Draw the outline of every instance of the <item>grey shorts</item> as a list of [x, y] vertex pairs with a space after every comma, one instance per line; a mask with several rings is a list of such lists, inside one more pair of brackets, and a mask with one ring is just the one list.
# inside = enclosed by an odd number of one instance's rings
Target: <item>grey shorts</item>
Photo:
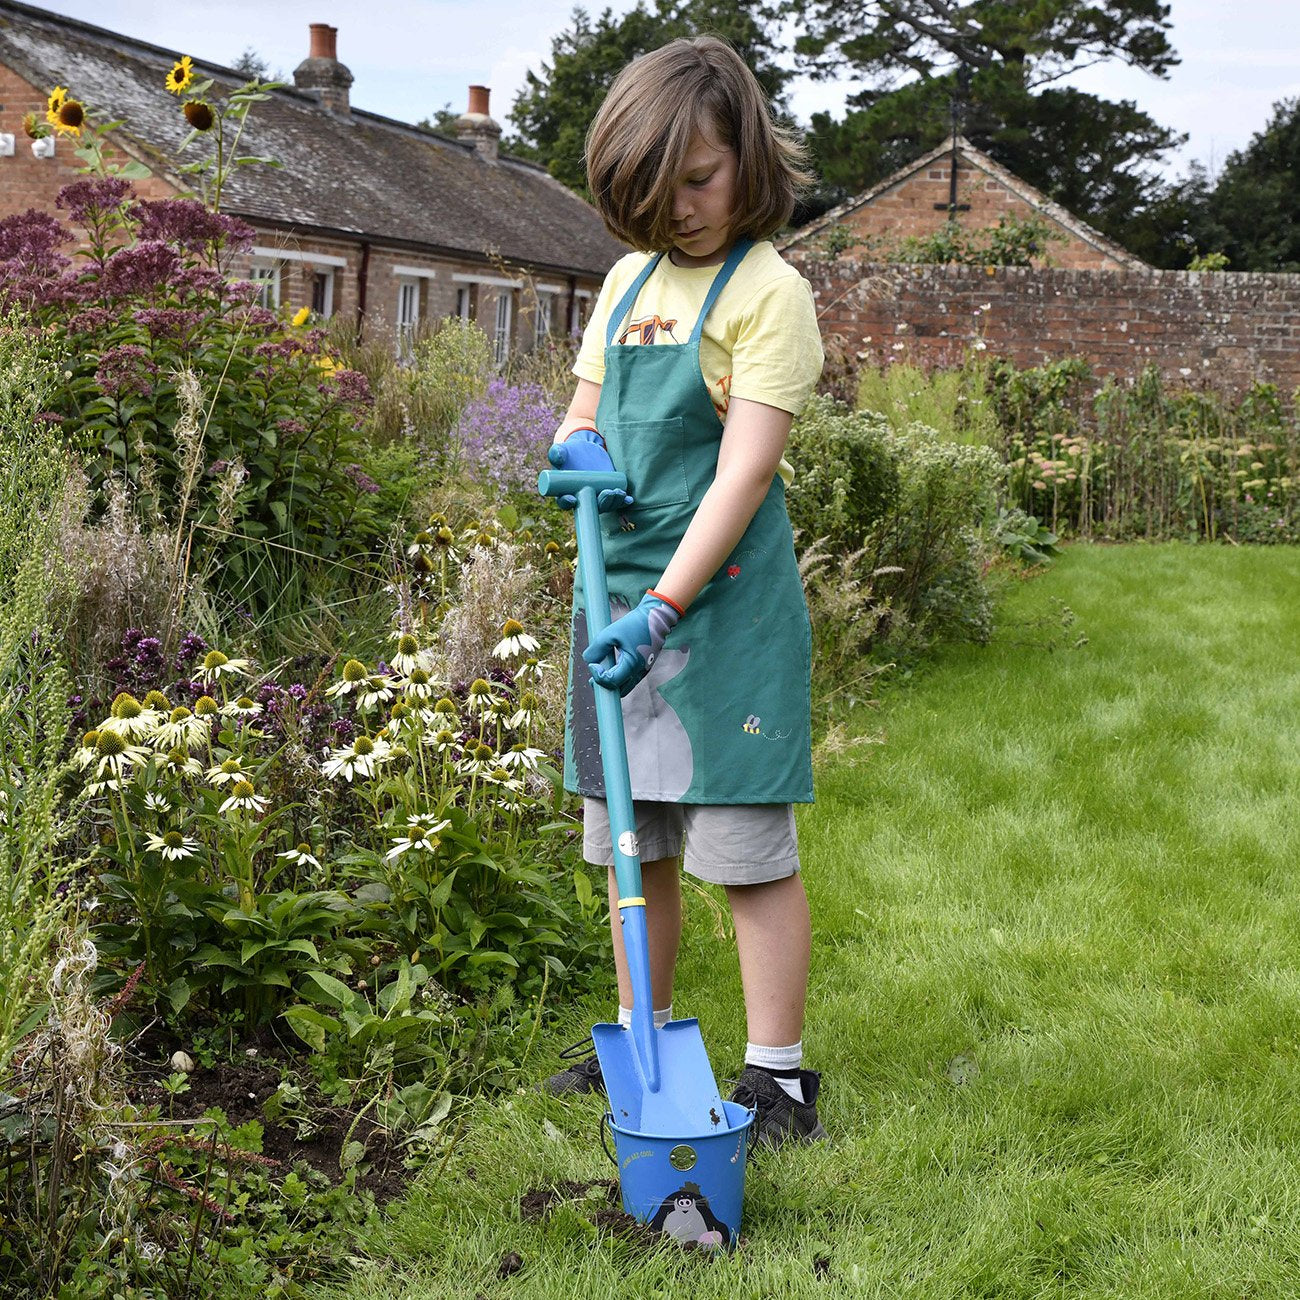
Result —
[[[750, 885], [783, 879], [800, 871], [794, 813], [790, 804], [708, 805], [634, 801], [634, 806], [641, 862], [681, 857], [684, 849], [684, 869], [701, 880], [722, 885]], [[588, 796], [584, 800], [584, 858], [591, 864], [611, 867], [615, 862], [606, 801]]]

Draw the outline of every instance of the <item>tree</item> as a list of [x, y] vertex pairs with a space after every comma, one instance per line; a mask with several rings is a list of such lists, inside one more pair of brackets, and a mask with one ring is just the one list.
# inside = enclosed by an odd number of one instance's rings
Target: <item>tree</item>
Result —
[[1190, 230], [1199, 253], [1223, 252], [1234, 270], [1294, 272], [1300, 270], [1300, 229], [1294, 218], [1300, 207], [1300, 98], [1276, 102], [1269, 125], [1255, 135], [1244, 149], [1231, 153], [1199, 213], [1194, 212]]
[[[761, 0], [654, 0], [653, 10], [642, 0], [620, 19], [607, 8], [594, 22], [581, 6], [573, 10], [570, 26], [553, 39], [550, 64], [543, 64], [540, 74], [529, 72], [508, 117], [518, 133], [502, 143], [509, 151], [542, 162], [555, 178], [586, 196], [583, 154], [586, 132], [614, 77], [631, 60], [677, 38], [708, 34], [721, 36], [735, 46], [779, 109], [784, 107], [783, 92], [791, 73], [776, 64], [773, 43], [766, 25], [769, 19]], [[647, 112], [664, 111], [664, 106], [647, 105]]]
[[284, 73], [279, 71], [271, 76], [269, 63], [253, 46], [248, 46], [232, 65], [233, 70], [240, 73], [248, 80], [285, 82], [287, 79]]
[[[1070, 71], [1113, 57], [1163, 77], [1178, 60], [1167, 39], [1169, 5], [1153, 0], [1118, 0], [1091, 4], [1079, 0], [815, 0], [786, 0], [785, 11], [800, 18], [805, 28], [794, 47], [802, 66], [815, 77], [853, 75], [869, 85], [849, 100], [849, 112], [838, 122], [826, 114], [815, 115], [810, 140], [823, 179], [841, 198], [860, 191], [942, 141], [951, 129], [953, 95], [962, 99], [962, 131], [975, 145], [1054, 199], [1123, 242], [1139, 212], [1164, 192], [1150, 164], [1181, 139], [1127, 101], [1114, 103], [1076, 89], [1052, 85]], [[966, 78], [966, 90], [959, 94], [959, 74]]]

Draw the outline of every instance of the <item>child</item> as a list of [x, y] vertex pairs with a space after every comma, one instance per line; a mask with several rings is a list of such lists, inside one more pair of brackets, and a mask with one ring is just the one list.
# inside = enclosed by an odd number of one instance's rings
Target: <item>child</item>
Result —
[[[670, 1020], [674, 969], [681, 931], [679, 856], [693, 876], [725, 886], [735, 925], [750, 1041], [733, 1099], [757, 1109], [756, 1138], [771, 1144], [824, 1137], [817, 1113], [818, 1074], [802, 1068], [801, 1042], [811, 942], [808, 906], [800, 875], [792, 803], [811, 802], [809, 625], [784, 500], [791, 472], [783, 457], [791, 423], [817, 384], [823, 358], [810, 288], [765, 239], [788, 221], [802, 174], [798, 148], [775, 126], [759, 84], [730, 45], [708, 37], [672, 43], [631, 63], [615, 80], [587, 136], [590, 191], [610, 231], [642, 252], [623, 257], [607, 275], [574, 368], [579, 383], [551, 455], [562, 469], [617, 469], [628, 478], [628, 498], [600, 504], [613, 623], [588, 645], [581, 593], [576, 593], [565, 768], [566, 788], [584, 794], [584, 855], [594, 865], [614, 865], [590, 684], [621, 692], [642, 866], [656, 1026]], [[553, 1092], [602, 1090], [598, 1061], [591, 1055], [547, 1080]], [[622, 1024], [630, 1024], [631, 993], [616, 907], [611, 907]]]

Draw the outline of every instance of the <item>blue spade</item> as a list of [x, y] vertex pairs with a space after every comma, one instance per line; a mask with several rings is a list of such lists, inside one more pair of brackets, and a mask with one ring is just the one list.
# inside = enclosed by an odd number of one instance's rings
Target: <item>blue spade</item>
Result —
[[[615, 848], [618, 907], [633, 993], [632, 1024], [628, 1031], [615, 1024], [595, 1024], [592, 1032], [614, 1122], [621, 1128], [647, 1135], [668, 1137], [705, 1136], [730, 1127], [696, 1019], [682, 1019], [654, 1028], [646, 920], [621, 703], [618, 692], [596, 686], [582, 673], [574, 674], [574, 690], [593, 690], [609, 814]], [[593, 639], [611, 622], [598, 510], [599, 495], [610, 492], [609, 500], [621, 503], [627, 480], [621, 473], [553, 470], [539, 474], [539, 493], [548, 497], [575, 496], [579, 561], [589, 634]]]

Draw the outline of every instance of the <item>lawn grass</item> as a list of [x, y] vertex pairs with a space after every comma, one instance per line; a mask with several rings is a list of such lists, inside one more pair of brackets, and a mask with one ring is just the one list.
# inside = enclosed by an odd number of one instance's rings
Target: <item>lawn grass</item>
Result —
[[[1070, 549], [1051, 571], [1012, 592], [993, 646], [955, 648], [862, 721], [886, 740], [836, 760], [819, 773], [817, 805], [801, 814], [802, 848], [816, 931], [807, 1063], [825, 1072], [822, 1112], [832, 1143], [764, 1158], [748, 1172], [743, 1248], [728, 1259], [641, 1247], [593, 1228], [590, 1202], [573, 1195], [537, 1222], [520, 1214], [520, 1195], [541, 1185], [609, 1176], [597, 1139], [598, 1104], [525, 1094], [476, 1108], [441, 1168], [428, 1171], [373, 1244], [376, 1257], [341, 1294], [360, 1300], [466, 1297], [1001, 1297], [1294, 1297], [1300, 1289], [1300, 817], [1300, 551], [1153, 546]], [[715, 905], [692, 892], [676, 1012], [699, 1017], [718, 1074], [737, 1069], [744, 1040], [734, 951], [718, 939]], [[556, 1050], [610, 1010], [591, 1002], [565, 1011], [558, 1034], [535, 1048], [535, 1074], [554, 1068]], [[1059, 633], [1060, 601], [1079, 616], [1073, 630]], [[497, 1276], [509, 1251], [523, 1258], [517, 1272]]]

